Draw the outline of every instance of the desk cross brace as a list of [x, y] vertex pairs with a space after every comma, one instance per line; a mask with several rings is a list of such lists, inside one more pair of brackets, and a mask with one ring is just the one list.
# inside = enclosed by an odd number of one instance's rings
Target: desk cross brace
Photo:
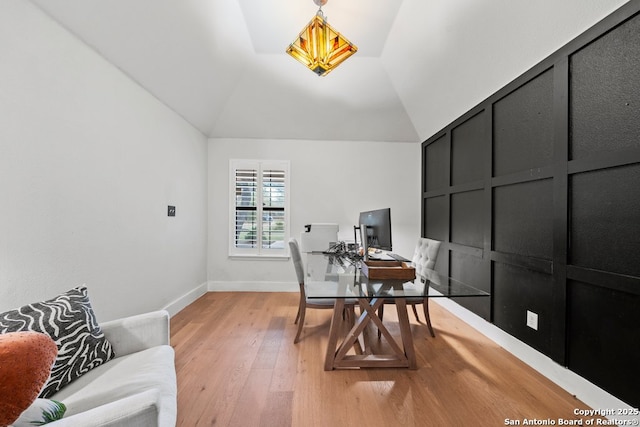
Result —
[[[398, 318], [402, 343], [402, 347], [397, 343], [376, 313], [378, 309], [384, 302], [384, 298], [357, 298], [362, 312], [345, 338], [336, 350], [344, 306], [344, 299], [336, 299], [331, 324], [325, 360], [325, 370], [332, 370], [336, 368], [369, 367], [406, 367], [410, 369], [417, 369], [416, 359], [406, 306], [405, 298], [397, 298], [395, 302]], [[350, 348], [357, 345], [362, 346], [359, 341], [364, 332], [367, 325], [372, 321], [390, 345], [392, 352], [387, 354], [361, 354], [361, 351], [356, 351], [357, 355], [346, 355]]]

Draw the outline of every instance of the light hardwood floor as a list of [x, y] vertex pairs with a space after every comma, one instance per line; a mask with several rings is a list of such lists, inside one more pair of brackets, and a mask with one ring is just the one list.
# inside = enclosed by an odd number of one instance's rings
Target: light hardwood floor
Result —
[[[375, 369], [323, 371], [323, 360], [332, 310], [308, 310], [301, 341], [293, 345], [298, 293], [213, 292], [206, 294], [171, 319], [171, 341], [175, 349], [178, 386], [178, 426], [256, 426], [335, 427], [361, 425], [372, 426], [506, 426], [509, 421], [575, 419], [574, 408], [588, 407], [438, 305], [431, 303], [433, 325], [437, 336], [432, 338], [424, 324], [418, 324], [410, 313], [419, 370], [395, 369]], [[394, 334], [395, 310], [385, 310], [385, 321]]]

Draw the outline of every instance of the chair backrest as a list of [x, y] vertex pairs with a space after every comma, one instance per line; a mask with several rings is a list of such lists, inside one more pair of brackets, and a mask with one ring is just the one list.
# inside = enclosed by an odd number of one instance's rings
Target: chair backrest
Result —
[[412, 259], [412, 263], [416, 270], [416, 275], [422, 279], [426, 279], [428, 275], [427, 271], [434, 269], [441, 242], [436, 240], [425, 238], [419, 238], [415, 248], [414, 254]]
[[290, 255], [293, 262], [299, 284], [302, 286], [304, 283], [304, 268], [298, 242], [294, 237], [289, 240]]

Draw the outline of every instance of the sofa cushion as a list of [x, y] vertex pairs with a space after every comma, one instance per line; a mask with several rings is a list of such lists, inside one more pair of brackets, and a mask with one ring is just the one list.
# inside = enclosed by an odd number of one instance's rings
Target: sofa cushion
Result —
[[49, 377], [51, 368], [57, 354], [57, 347], [54, 341], [47, 335], [35, 332], [17, 332], [13, 333], [0, 334], [0, 426], [11, 424], [34, 402]]
[[0, 333], [23, 331], [35, 331], [47, 334], [54, 340], [58, 348], [58, 355], [51, 370], [51, 377], [44, 387], [40, 394], [41, 399], [51, 397], [54, 393], [92, 369], [113, 358], [114, 354], [111, 346], [104, 336], [98, 324], [89, 300], [87, 288], [83, 286], [79, 286], [50, 300], [27, 305], [17, 309], [0, 314]]
[[87, 373], [54, 395], [53, 399], [64, 402], [68, 408], [65, 418], [73, 416], [103, 405], [147, 392], [153, 391], [152, 396], [157, 400], [158, 416], [158, 425], [175, 425], [176, 413], [176, 399], [177, 395], [173, 347], [167, 345], [162, 345], [114, 359], [103, 365]]
[[12, 427], [30, 427], [44, 425], [54, 421], [60, 420], [64, 415], [66, 408], [63, 403], [47, 399], [36, 399], [19, 417], [14, 423]]

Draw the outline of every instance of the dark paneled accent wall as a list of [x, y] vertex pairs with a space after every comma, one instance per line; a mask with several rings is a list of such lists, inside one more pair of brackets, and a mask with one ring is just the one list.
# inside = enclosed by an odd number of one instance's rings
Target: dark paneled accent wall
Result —
[[[422, 236], [443, 241], [437, 268], [448, 275], [490, 292], [492, 298], [466, 298], [457, 302], [624, 401], [636, 407], [640, 406], [640, 293], [640, 2], [631, 1], [423, 143]], [[538, 315], [538, 330], [527, 327], [527, 310]]]

